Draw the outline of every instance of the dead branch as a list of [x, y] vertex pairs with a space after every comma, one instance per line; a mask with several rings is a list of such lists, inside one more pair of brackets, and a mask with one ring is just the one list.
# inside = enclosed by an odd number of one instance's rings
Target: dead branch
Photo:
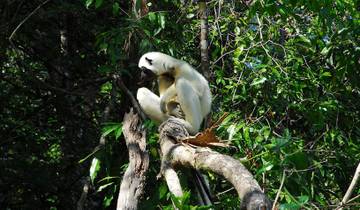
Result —
[[[208, 148], [201, 148], [203, 147], [194, 148], [178, 142], [180, 139], [184, 139], [188, 134], [182, 123], [175, 118], [170, 118], [159, 127], [160, 135], [160, 146], [163, 154], [163, 158], [173, 166], [176, 165], [180, 165], [203, 170], [209, 170], [223, 176], [227, 180], [232, 184], [233, 184], [238, 193], [240, 199], [242, 200], [241, 209], [271, 209], [271, 203], [261, 189], [259, 185], [248, 170], [237, 160], [229, 156], [218, 153]], [[168, 187], [171, 191], [171, 186]]]
[[134, 96], [131, 92], [124, 84], [120, 76], [118, 75], [113, 75], [114, 81], [115, 79], [115, 84], [122, 90], [123, 90], [130, 99], [137, 112], [140, 116], [142, 120], [146, 120], [146, 118], [147, 118], [145, 114], [140, 107], [140, 106], [137, 100], [136, 100]]
[[345, 194], [340, 204], [340, 208], [337, 208], [341, 210], [343, 209], [343, 205], [345, 205], [349, 200], [352, 193], [356, 186], [356, 184], [360, 176], [360, 162], [357, 167], [353, 178], [350, 185]]
[[181, 187], [179, 178], [178, 177], [175, 170], [172, 167], [170, 162], [166, 161], [166, 157], [165, 159], [164, 157], [161, 166], [161, 172], [165, 179], [169, 188], [170, 192], [176, 196], [177, 197], [179, 197], [183, 196], [183, 192]]
[[117, 202], [117, 210], [121, 210], [125, 209], [128, 210], [137, 209], [139, 199], [143, 193], [144, 188], [145, 184], [145, 175], [148, 169], [149, 165], [149, 158], [148, 154], [146, 150], [146, 134], [145, 130], [141, 126], [141, 121], [138, 114], [134, 114], [133, 109], [131, 109], [130, 112], [125, 114], [123, 122], [123, 128], [122, 128], [125, 139], [129, 152], [129, 165], [124, 175], [121, 183], [120, 188], [119, 194]]
[[15, 34], [23, 24], [43, 6], [49, 2], [51, 0], [47, 0], [45, 1], [39, 5], [31, 12], [25, 17], [13, 31], [9, 37], [9, 42], [14, 46], [15, 46], [12, 41], [12, 37], [13, 38]]

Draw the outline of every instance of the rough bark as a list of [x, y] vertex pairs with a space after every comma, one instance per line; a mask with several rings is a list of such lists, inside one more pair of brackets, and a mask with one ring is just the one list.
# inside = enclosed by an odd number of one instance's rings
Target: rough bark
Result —
[[181, 186], [180, 181], [177, 175], [175, 170], [172, 168], [171, 163], [170, 163], [164, 158], [162, 162], [161, 172], [165, 179], [169, 188], [170, 192], [176, 196], [176, 197], [180, 197], [183, 196], [183, 192]]
[[227, 180], [232, 184], [233, 184], [241, 200], [242, 200], [241, 209], [271, 209], [271, 203], [261, 189], [259, 185], [248, 170], [237, 160], [229, 156], [218, 153], [208, 148], [193, 148], [177, 142], [187, 136], [188, 136], [188, 133], [181, 123], [175, 118], [171, 118], [160, 126], [159, 130], [160, 132], [160, 143], [163, 154], [163, 158], [172, 165], [180, 165], [194, 168], [196, 169], [209, 170], [223, 176]]
[[141, 128], [141, 123], [138, 114], [134, 114], [133, 110], [131, 108], [130, 112], [125, 114], [123, 122], [123, 133], [129, 153], [129, 165], [124, 175], [121, 183], [120, 188], [119, 194], [117, 202], [117, 210], [121, 210], [125, 209], [128, 210], [137, 209], [138, 203], [141, 196], [143, 192], [145, 185], [145, 175], [148, 169], [149, 165], [149, 158], [148, 154], [146, 150], [146, 135], [145, 130]]

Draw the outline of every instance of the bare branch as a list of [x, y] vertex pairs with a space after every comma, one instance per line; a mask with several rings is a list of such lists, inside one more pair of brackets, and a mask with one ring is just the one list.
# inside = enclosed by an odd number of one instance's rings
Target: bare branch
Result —
[[338, 205], [341, 207], [337, 209], [341, 210], [344, 208], [341, 206], [345, 205], [350, 198], [351, 195], [356, 186], [357, 180], [359, 179], [360, 173], [360, 162], [357, 167], [353, 178], [350, 185], [345, 194], [340, 204]]
[[12, 39], [15, 34], [22, 25], [33, 15], [43, 6], [49, 2], [51, 0], [47, 0], [45, 1], [41, 4], [39, 5], [30, 13], [29, 14], [24, 20], [20, 22], [20, 23], [14, 30], [11, 34], [9, 38], [10, 43], [14, 46], [13, 41], [12, 43]]
[[113, 77], [115, 80], [116, 85], [127, 94], [127, 95], [130, 99], [137, 112], [140, 116], [143, 121], [147, 118], [145, 114], [140, 107], [139, 103], [138, 102], [135, 98], [133, 94], [131, 92], [124, 84], [120, 76], [118, 75], [114, 75]]
[[175, 118], [170, 118], [159, 127], [160, 135], [160, 141], [161, 149], [167, 162], [168, 161], [173, 165], [179, 165], [186, 166], [197, 169], [209, 170], [223, 176], [227, 180], [232, 184], [233, 184], [238, 193], [239, 197], [242, 201], [241, 209], [271, 209], [271, 203], [262, 191], [259, 185], [246, 168], [237, 160], [229, 156], [218, 153], [208, 148], [195, 148], [176, 142], [189, 135], [188, 133], [180, 121]]
[[181, 187], [179, 179], [175, 171], [172, 167], [170, 163], [163, 158], [164, 161], [162, 161], [161, 172], [165, 179], [169, 188], [169, 191], [177, 197], [179, 197], [183, 196], [183, 194], [182, 187]]
[[272, 210], [275, 210], [276, 208], [276, 204], [279, 198], [281, 191], [283, 187], [286, 175], [286, 170], [283, 170], [282, 178], [281, 183], [276, 196], [272, 206]]

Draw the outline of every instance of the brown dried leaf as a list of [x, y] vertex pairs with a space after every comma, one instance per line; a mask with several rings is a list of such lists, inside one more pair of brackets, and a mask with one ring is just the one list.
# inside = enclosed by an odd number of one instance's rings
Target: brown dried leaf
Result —
[[194, 136], [190, 136], [182, 140], [182, 142], [188, 143], [193, 145], [205, 147], [208, 146], [228, 147], [229, 147], [229, 144], [221, 142], [221, 140], [216, 136], [215, 131], [215, 130], [225, 118], [228, 114], [229, 113], [224, 113], [222, 117], [220, 117], [218, 121], [213, 124], [210, 128], [205, 129], [205, 131], [199, 133]]

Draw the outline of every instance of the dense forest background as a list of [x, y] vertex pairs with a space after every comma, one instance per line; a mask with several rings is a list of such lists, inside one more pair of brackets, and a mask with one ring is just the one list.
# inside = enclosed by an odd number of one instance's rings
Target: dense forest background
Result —
[[[134, 94], [139, 86], [137, 62], [142, 54], [149, 51], [160, 51], [186, 61], [200, 70], [200, 26], [198, 2], [178, 1], [62, 0], [1, 0], [0, 8], [0, 209], [75, 209], [83, 193], [83, 186], [90, 186], [84, 202], [86, 209], [115, 209], [120, 180], [128, 163], [127, 150], [121, 132], [122, 117], [132, 105], [116, 77]], [[231, 142], [232, 147], [219, 150], [240, 160], [252, 173], [270, 198], [274, 200], [281, 184], [279, 201], [281, 209], [321, 209], [336, 208], [349, 186], [360, 157], [360, 3], [355, 0], [320, 0], [316, 1], [292, 0], [272, 1], [268, 0], [240, 1], [208, 0], [210, 83], [213, 96], [212, 118], [217, 119], [226, 111], [229, 115], [217, 130], [217, 135]], [[163, 179], [155, 179], [160, 167], [156, 128], [151, 122], [145, 122], [148, 129], [148, 149], [150, 153], [150, 168], [142, 204], [144, 209], [170, 209], [172, 204], [170, 195]], [[236, 209], [239, 203], [235, 190], [215, 174], [207, 173], [216, 198], [215, 209]], [[184, 209], [196, 204], [190, 192], [182, 203]], [[359, 209], [360, 201], [359, 196], [349, 203], [348, 208]], [[360, 195], [359, 185], [352, 196]]]

